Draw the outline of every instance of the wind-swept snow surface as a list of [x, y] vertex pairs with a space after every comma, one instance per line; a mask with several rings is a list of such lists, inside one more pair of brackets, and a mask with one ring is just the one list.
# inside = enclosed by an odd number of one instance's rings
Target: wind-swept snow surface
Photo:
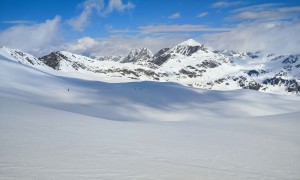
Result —
[[145, 82], [117, 83], [108, 83], [56, 76], [42, 72], [22, 64], [8, 60], [0, 60], [0, 179], [7, 179], [191, 179], [300, 179], [300, 173], [300, 109], [300, 97], [265, 94], [249, 90], [221, 91], [207, 91], [189, 88], [173, 83]]

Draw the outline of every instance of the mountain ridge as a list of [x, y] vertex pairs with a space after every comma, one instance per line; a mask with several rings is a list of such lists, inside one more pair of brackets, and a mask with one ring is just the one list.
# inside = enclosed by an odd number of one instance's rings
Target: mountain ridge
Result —
[[169, 48], [164, 48], [154, 54], [147, 48], [134, 49], [125, 57], [119, 56], [103, 58], [91, 58], [76, 54], [64, 51], [56, 51], [42, 57], [38, 58], [18, 50], [1, 47], [0, 51], [0, 55], [13, 60], [34, 67], [38, 69], [42, 66], [48, 66], [57, 71], [68, 72], [78, 72], [90, 75], [101, 80], [100, 76], [111, 78], [122, 78], [129, 80], [140, 80], [167, 81], [179, 83], [188, 86], [197, 88], [217, 90], [251, 89], [263, 92], [281, 94], [297, 94], [300, 89], [300, 54], [284, 55], [277, 55], [273, 54], [265, 55], [261, 52], [241, 52], [229, 50], [213, 50], [201, 44], [194, 40], [190, 39]]

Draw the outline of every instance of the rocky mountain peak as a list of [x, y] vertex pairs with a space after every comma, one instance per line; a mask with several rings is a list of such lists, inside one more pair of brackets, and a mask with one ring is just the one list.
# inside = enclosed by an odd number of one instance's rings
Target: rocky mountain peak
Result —
[[195, 53], [200, 51], [203, 52], [208, 52], [208, 48], [206, 46], [202, 45], [194, 40], [193, 39], [189, 39], [189, 40], [183, 42], [173, 47], [170, 51], [170, 53], [174, 53], [179, 54], [186, 56], [190, 56]]
[[56, 52], [52, 52], [49, 54], [39, 58], [40, 62], [41, 61], [50, 67], [54, 69], [58, 69], [59, 68], [59, 64], [62, 59], [67, 59], [67, 57], [63, 55], [60, 51], [54, 51]]
[[84, 69], [86, 68], [84, 64], [87, 63], [91, 63], [95, 60], [81, 55], [79, 55], [64, 51], [54, 51], [56, 52], [52, 52], [49, 54], [39, 58], [40, 62], [41, 61], [50, 67], [56, 70], [60, 70], [62, 67], [63, 66], [66, 68], [71, 67], [75, 69], [79, 69], [80, 68]]
[[161, 65], [167, 61], [178, 56], [187, 56], [185, 57], [191, 56], [195, 53], [200, 51], [206, 53], [208, 52], [208, 48], [203, 45], [192, 39], [188, 39], [188, 40], [178, 44], [170, 49], [168, 48], [161, 49], [158, 53], [153, 56], [152, 61], [155, 64], [160, 66]]
[[142, 48], [138, 49], [135, 49], [130, 52], [128, 56], [125, 57], [123, 61], [120, 62], [124, 63], [143, 61], [150, 61], [153, 56], [153, 53], [147, 48]]

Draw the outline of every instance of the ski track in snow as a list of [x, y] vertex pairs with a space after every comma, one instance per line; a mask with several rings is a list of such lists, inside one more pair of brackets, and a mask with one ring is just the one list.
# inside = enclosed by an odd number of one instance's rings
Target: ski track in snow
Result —
[[300, 179], [300, 134], [299, 109], [300, 101], [299, 97], [265, 94], [254, 91], [241, 90], [233, 91], [208, 91], [183, 87], [174, 83], [141, 82], [121, 83], [108, 83], [56, 76], [44, 73], [15, 62], [0, 60], [0, 179]]

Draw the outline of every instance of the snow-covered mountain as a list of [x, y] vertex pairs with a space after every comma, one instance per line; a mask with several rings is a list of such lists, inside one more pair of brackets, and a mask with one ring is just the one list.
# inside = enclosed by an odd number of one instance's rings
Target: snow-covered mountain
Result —
[[52, 68], [56, 70], [61, 70], [65, 71], [67, 70], [71, 70], [88, 69], [90, 64], [96, 61], [97, 60], [93, 59], [83, 56], [64, 51], [58, 51], [54, 52], [52, 52], [49, 54], [39, 58], [40, 61]]
[[191, 39], [190, 39], [170, 48], [164, 48], [154, 54], [147, 48], [136, 49], [132, 51], [124, 58], [120, 56], [91, 58], [62, 51], [53, 52], [40, 58], [36, 58], [30, 55], [17, 50], [13, 50], [6, 47], [1, 48], [0, 55], [27, 65], [36, 66], [48, 66], [59, 72], [68, 72], [84, 74], [90, 76], [94, 79], [111, 81], [110, 80], [118, 78], [115, 81], [147, 80], [176, 82], [188, 86], [205, 89], [222, 90], [247, 89], [251, 89], [263, 92], [282, 94], [297, 94], [300, 89], [300, 54], [286, 55], [265, 54], [262, 52], [240, 52], [229, 50], [224, 50], [220, 51], [209, 48]]
[[26, 65], [33, 66], [45, 66], [45, 64], [37, 58], [29, 54], [16, 49], [12, 49], [5, 46], [1, 46], [3, 47], [0, 47], [0, 57], [6, 59], [13, 60], [11, 61], [19, 62]]
[[98, 58], [94, 59], [64, 51], [56, 51], [44, 56], [39, 58], [40, 61], [57, 71], [68, 73], [72, 73], [73, 74], [77, 72], [84, 75], [88, 75], [93, 77], [93, 79], [98, 78], [103, 80], [103, 78], [108, 78], [109, 80], [117, 78], [117, 81], [129, 81], [137, 79], [144, 80], [153, 80], [157, 79], [158, 75], [153, 72], [151, 68], [142, 66], [139, 62], [131, 63], [122, 63], [111, 59], [107, 60], [100, 61]]
[[183, 59], [187, 57], [191, 56], [195, 53], [199, 51], [202, 51], [207, 52], [207, 47], [204, 46], [192, 39], [187, 40], [177, 45], [170, 49], [168, 48], [164, 48], [157, 53], [153, 58], [152, 61], [154, 64], [161, 65], [171, 59]]

